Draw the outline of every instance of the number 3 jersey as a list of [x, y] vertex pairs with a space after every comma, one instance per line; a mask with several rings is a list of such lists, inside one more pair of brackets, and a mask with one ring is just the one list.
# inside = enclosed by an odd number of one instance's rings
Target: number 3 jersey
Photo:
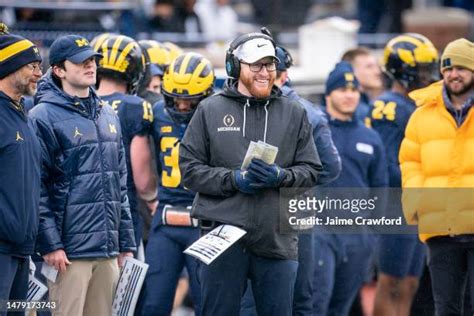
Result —
[[195, 194], [194, 192], [185, 189], [182, 184], [181, 173], [179, 167], [179, 149], [181, 140], [187, 127], [187, 124], [179, 124], [173, 120], [167, 111], [163, 101], [160, 101], [153, 106], [153, 111], [154, 119], [152, 133], [154, 139], [157, 158], [158, 186], [159, 187], [158, 196], [161, 205], [169, 204], [187, 206], [192, 204]]
[[132, 139], [136, 136], [144, 136], [150, 134], [153, 117], [152, 107], [150, 103], [139, 97], [133, 95], [129, 95], [117, 92], [106, 96], [101, 96], [101, 99], [107, 102], [119, 116], [122, 132], [123, 141], [126, 153], [127, 171], [127, 186], [129, 202], [132, 210], [135, 210], [137, 205], [135, 185], [133, 179], [133, 171], [131, 167], [130, 152], [130, 147]]
[[372, 109], [369, 113], [372, 128], [378, 132], [384, 144], [386, 152], [386, 156], [388, 161], [389, 187], [401, 187], [401, 175], [398, 156], [402, 140], [403, 140], [406, 126], [411, 115], [416, 108], [415, 103], [408, 97], [398, 93], [388, 91], [379, 96], [373, 103]]

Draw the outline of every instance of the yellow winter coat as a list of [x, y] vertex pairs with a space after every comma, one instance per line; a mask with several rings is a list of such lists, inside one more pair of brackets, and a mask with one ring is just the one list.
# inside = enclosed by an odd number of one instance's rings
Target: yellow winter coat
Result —
[[412, 115], [407, 126], [399, 155], [402, 176], [404, 216], [409, 224], [418, 224], [420, 239], [425, 242], [430, 237], [442, 235], [474, 234], [474, 109], [470, 109], [462, 125], [458, 128], [454, 119], [445, 107], [442, 95], [442, 82], [438, 82], [430, 86], [410, 94], [419, 107]]

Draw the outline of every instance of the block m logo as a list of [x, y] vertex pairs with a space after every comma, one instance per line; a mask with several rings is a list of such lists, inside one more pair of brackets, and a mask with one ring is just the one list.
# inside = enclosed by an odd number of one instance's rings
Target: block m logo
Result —
[[87, 45], [89, 44], [87, 40], [84, 38], [80, 39], [75, 40], [76, 43], [78, 47], [82, 47]]
[[116, 126], [113, 124], [109, 123], [109, 127], [110, 133], [117, 134]]

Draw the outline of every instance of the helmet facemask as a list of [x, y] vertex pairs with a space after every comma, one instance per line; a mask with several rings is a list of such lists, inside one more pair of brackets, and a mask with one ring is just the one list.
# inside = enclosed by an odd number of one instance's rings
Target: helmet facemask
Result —
[[[197, 107], [201, 100], [202, 100], [207, 96], [202, 96], [198, 97], [188, 98], [172, 97], [164, 93], [165, 105], [167, 110], [170, 115], [177, 123], [182, 124], [188, 124], [192, 117]], [[180, 110], [177, 103], [179, 102], [178, 99], [191, 101], [191, 105], [189, 110], [185, 111]]]

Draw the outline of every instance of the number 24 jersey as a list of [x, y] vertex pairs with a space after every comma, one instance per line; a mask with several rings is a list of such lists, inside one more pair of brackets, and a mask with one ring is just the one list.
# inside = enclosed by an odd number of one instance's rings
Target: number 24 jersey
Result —
[[369, 113], [370, 117], [371, 127], [378, 132], [385, 146], [387, 161], [388, 159], [389, 187], [401, 187], [401, 175], [398, 157], [400, 146], [404, 136], [406, 126], [411, 115], [416, 108], [415, 103], [409, 98], [401, 94], [388, 91], [379, 96], [373, 103], [373, 107]]

